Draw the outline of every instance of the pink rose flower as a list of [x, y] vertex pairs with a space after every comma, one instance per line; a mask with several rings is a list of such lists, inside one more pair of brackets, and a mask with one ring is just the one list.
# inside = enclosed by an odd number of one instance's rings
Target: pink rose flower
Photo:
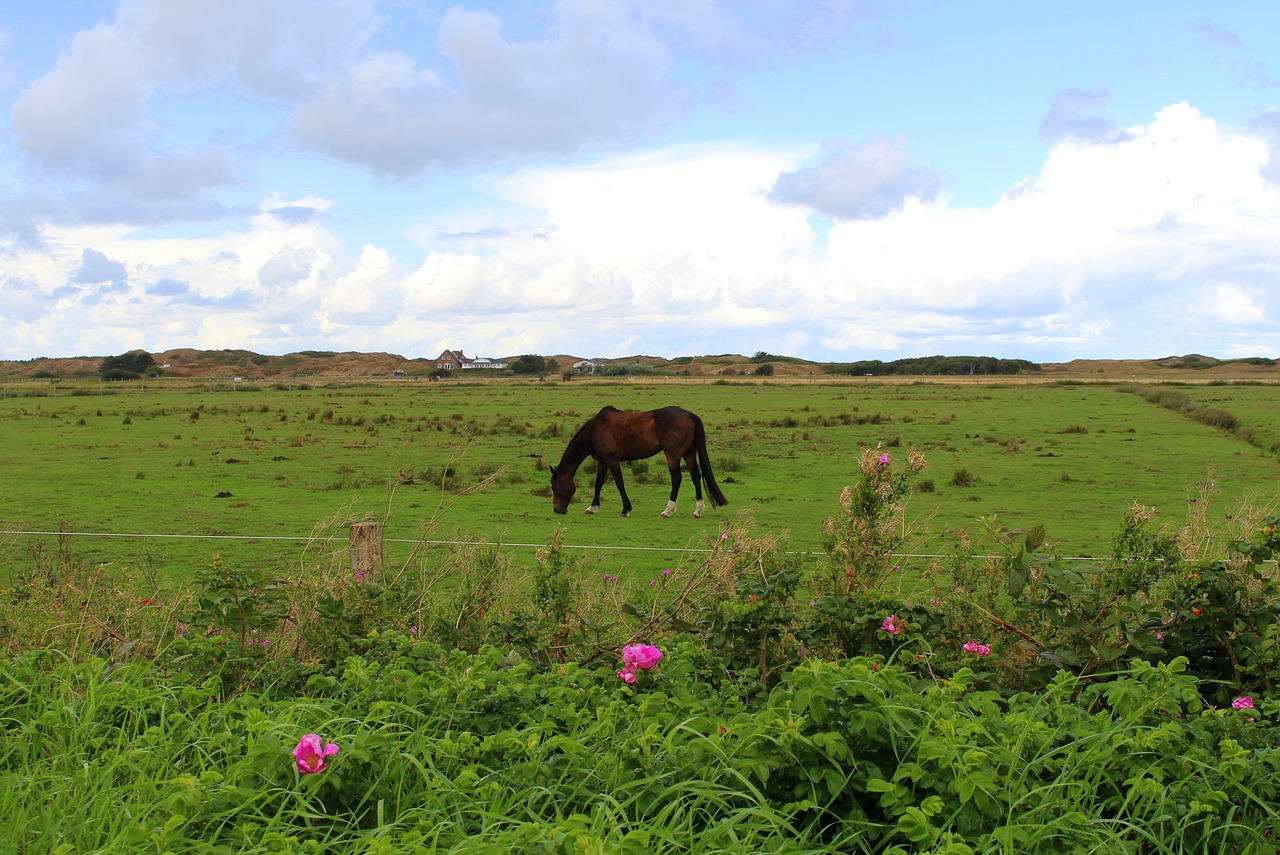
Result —
[[973, 654], [986, 657], [990, 655], [990, 646], [971, 641], [967, 642], [963, 645], [963, 652], [967, 654]]
[[1242, 696], [1233, 700], [1232, 705], [1233, 709], [1256, 709], [1254, 701], [1251, 696]]
[[292, 752], [299, 772], [306, 774], [316, 773], [327, 767], [327, 758], [338, 753], [340, 747], [333, 743], [323, 744], [320, 736], [316, 734], [307, 734], [302, 737]]
[[623, 647], [623, 665], [632, 666], [636, 669], [647, 670], [654, 668], [663, 655], [662, 651], [655, 646], [640, 644]]
[[891, 614], [882, 621], [881, 628], [884, 631], [892, 635], [897, 635], [905, 630], [905, 622], [900, 624], [896, 616]]
[[882, 453], [879, 458], [879, 463], [884, 464], [888, 464], [890, 461], [890, 456], [886, 453]]
[[624, 646], [622, 656], [624, 664], [622, 670], [617, 672], [619, 677], [629, 684], [635, 683], [638, 670], [649, 670], [654, 668], [663, 656], [662, 651], [655, 646], [642, 644]]

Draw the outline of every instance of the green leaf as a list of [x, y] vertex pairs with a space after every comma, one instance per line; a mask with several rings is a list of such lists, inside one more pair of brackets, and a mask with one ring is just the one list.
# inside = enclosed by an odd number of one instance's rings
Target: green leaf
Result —
[[898, 820], [898, 830], [911, 841], [918, 844], [932, 841], [935, 832], [928, 818], [920, 808], [908, 807], [905, 812]]
[[1008, 570], [1008, 588], [1010, 596], [1015, 599], [1019, 598], [1029, 581], [1030, 577], [1030, 569], [1019, 563], [1017, 564], [1011, 564]]

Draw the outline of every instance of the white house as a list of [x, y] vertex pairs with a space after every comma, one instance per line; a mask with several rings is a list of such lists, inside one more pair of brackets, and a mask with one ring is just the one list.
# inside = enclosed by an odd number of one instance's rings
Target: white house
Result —
[[507, 363], [488, 358], [479, 357], [473, 359], [467, 360], [462, 363], [463, 370], [472, 369], [504, 369], [508, 367]]

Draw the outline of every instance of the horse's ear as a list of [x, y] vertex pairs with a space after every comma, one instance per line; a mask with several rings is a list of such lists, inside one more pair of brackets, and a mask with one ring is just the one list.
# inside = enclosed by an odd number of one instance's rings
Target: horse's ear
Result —
[[553, 466], [552, 466], [548, 468], [553, 478], [557, 473], [557, 467]]

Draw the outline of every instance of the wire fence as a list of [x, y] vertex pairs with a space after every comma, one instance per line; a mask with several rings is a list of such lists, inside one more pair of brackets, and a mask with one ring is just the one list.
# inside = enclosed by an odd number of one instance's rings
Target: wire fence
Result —
[[[98, 532], [0, 529], [0, 537], [21, 536], [72, 538], [165, 539], [227, 541], [327, 542], [348, 540], [347, 535], [250, 535]], [[549, 547], [548, 543], [479, 540], [461, 540], [383, 537], [381, 542], [412, 545], [454, 547], [479, 547], [525, 549], [541, 549]], [[558, 548], [588, 551], [613, 552], [713, 553], [714, 547], [672, 547], [586, 544], [562, 544]], [[903, 552], [894, 554], [899, 558], [937, 560], [952, 557], [949, 553]], [[1060, 556], [1060, 560], [1090, 563], [1103, 563], [1111, 559], [1092, 556]], [[784, 554], [824, 557], [829, 554], [824, 550], [784, 550]], [[969, 556], [978, 560], [997, 560], [1007, 557], [998, 553]]]

